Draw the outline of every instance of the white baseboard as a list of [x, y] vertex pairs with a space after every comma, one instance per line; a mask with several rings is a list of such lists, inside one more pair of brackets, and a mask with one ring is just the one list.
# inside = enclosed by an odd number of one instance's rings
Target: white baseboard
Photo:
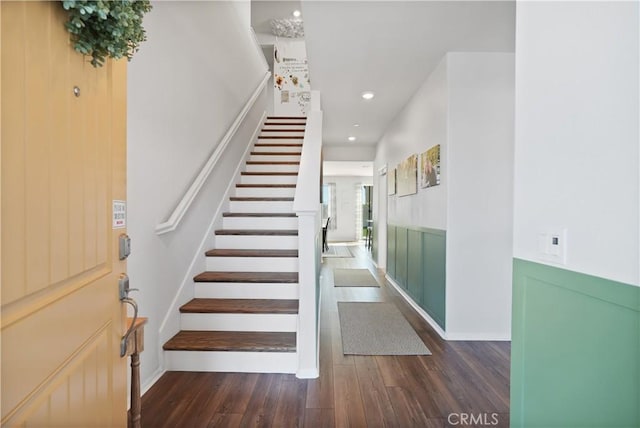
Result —
[[145, 394], [160, 378], [166, 371], [163, 367], [159, 367], [152, 375], [150, 378], [141, 385], [141, 396]]
[[510, 341], [511, 338], [501, 333], [459, 333], [445, 332], [424, 310], [392, 279], [387, 275], [385, 275], [386, 280], [400, 293], [407, 303], [411, 305], [425, 321], [427, 321], [438, 333], [442, 338], [448, 341]]
[[426, 320], [443, 339], [448, 340], [447, 334], [446, 333], [429, 314], [428, 314], [387, 274], [385, 274], [385, 278], [399, 293], [412, 308], [424, 319]]
[[300, 370], [296, 372], [296, 378], [301, 379], [314, 379], [319, 377], [319, 373], [318, 369], [309, 369], [307, 370]]
[[451, 333], [447, 333], [447, 340], [452, 341], [509, 341], [512, 339], [503, 334], [487, 333], [453, 333], [449, 332]]

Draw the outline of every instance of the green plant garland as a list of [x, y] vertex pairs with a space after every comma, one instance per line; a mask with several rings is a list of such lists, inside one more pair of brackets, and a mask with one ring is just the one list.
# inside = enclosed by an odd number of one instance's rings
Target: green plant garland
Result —
[[91, 63], [95, 68], [103, 65], [107, 57], [117, 59], [125, 57], [130, 61], [134, 53], [138, 51], [140, 43], [146, 40], [146, 33], [142, 25], [144, 14], [151, 10], [150, 0], [118, 0], [114, 1], [96, 0], [62, 0], [63, 8], [69, 12], [69, 20], [64, 24], [71, 35], [75, 50], [82, 54], [92, 56]]

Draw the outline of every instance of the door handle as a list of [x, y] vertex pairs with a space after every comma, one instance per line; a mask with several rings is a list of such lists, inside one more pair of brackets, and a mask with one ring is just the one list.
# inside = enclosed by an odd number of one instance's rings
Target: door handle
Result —
[[129, 297], [129, 292], [139, 289], [131, 288], [129, 286], [129, 278], [125, 273], [121, 274], [118, 282], [119, 288], [119, 297], [121, 302], [128, 304], [133, 307], [134, 313], [133, 318], [131, 324], [128, 329], [124, 335], [121, 339], [120, 346], [120, 356], [123, 357], [127, 354], [127, 343], [130, 335], [133, 332], [138, 315], [138, 307], [137, 302], [133, 299]]

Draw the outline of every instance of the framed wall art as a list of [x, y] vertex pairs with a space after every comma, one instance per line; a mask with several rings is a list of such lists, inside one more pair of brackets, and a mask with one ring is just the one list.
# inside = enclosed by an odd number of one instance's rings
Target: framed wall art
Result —
[[420, 178], [421, 188], [426, 188], [435, 186], [440, 184], [441, 177], [440, 172], [440, 146], [439, 144], [432, 147], [420, 155], [420, 162], [421, 180]]
[[417, 193], [417, 169], [418, 155], [412, 155], [400, 163], [397, 169], [397, 192], [400, 197]]
[[395, 195], [396, 193], [396, 170], [395, 168], [387, 171], [387, 185], [388, 195]]

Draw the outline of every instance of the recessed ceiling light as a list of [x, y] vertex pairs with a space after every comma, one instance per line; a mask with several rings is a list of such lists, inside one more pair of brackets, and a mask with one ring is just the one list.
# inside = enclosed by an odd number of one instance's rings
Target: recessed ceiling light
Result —
[[352, 142], [356, 140], [356, 137], [352, 136], [350, 136], [349, 135], [348, 140]]
[[352, 125], [355, 127], [360, 127], [360, 125], [356, 123], [357, 124]]
[[362, 98], [366, 100], [370, 100], [374, 98], [375, 94], [374, 93], [370, 91], [367, 91], [362, 93]]
[[298, 10], [294, 10], [292, 13], [293, 16], [297, 18], [301, 16], [301, 12]]

